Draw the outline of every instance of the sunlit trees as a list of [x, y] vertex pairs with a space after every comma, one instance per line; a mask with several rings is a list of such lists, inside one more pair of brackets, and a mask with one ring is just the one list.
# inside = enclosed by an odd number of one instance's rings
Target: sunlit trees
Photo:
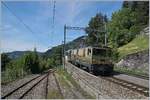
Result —
[[149, 21], [148, 22], [149, 18], [149, 1], [124, 1], [123, 4], [122, 8], [129, 8], [133, 11], [131, 12], [135, 12], [137, 15], [134, 17], [137, 19], [135, 24], [137, 25], [137, 24], [141, 25], [142, 28], [144, 24], [145, 25], [148, 25]]
[[148, 25], [149, 17], [149, 2], [147, 1], [124, 1], [123, 4], [122, 8], [118, 11], [113, 13], [110, 22], [108, 23], [109, 35], [109, 43], [118, 47], [123, 45], [127, 43], [133, 39], [136, 35], [140, 33], [140, 31]]
[[[86, 27], [86, 32], [88, 35], [87, 40], [87, 44], [90, 45], [96, 45], [94, 44], [98, 45], [96, 44], [100, 45], [104, 45], [105, 37], [105, 31], [104, 33], [105, 29], [105, 22], [108, 21], [107, 16], [105, 15], [101, 15], [103, 14], [99, 13], [97, 14], [95, 15], [97, 16], [92, 17], [90, 21], [89, 22], [87, 29]], [[102, 32], [94, 31], [92, 30], [99, 30]]]
[[132, 10], [128, 8], [126, 8], [119, 10], [119, 11], [112, 14], [112, 18], [110, 22], [108, 23], [109, 39], [110, 44], [114, 46], [114, 45], [118, 47], [123, 45], [127, 43], [133, 39], [135, 34], [135, 33], [130, 32], [130, 28], [134, 25], [135, 21], [135, 15], [136, 14], [132, 13]]
[[2, 71], [4, 71], [6, 67], [6, 66], [10, 61], [11, 60], [6, 53], [2, 53], [1, 56], [1, 65]]

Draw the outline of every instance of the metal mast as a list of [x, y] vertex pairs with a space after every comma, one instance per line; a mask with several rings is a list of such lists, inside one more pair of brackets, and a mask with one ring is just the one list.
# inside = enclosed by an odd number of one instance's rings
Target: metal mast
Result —
[[[70, 30], [86, 30], [86, 29], [85, 27], [76, 27], [66, 26], [66, 23], [64, 26], [64, 47], [63, 45], [64, 49], [63, 52], [64, 50], [63, 60], [64, 58], [63, 64], [64, 70], [65, 68], [65, 64], [66, 58], [65, 60], [66, 52], [65, 54], [66, 44], [66, 35], [67, 29]], [[88, 29], [87, 30], [97, 32], [104, 32], [106, 34], [106, 30], [103, 31], [94, 29]], [[106, 35], [105, 36], [105, 46], [106, 44]], [[105, 25], [105, 27], [106, 27], [106, 26]]]

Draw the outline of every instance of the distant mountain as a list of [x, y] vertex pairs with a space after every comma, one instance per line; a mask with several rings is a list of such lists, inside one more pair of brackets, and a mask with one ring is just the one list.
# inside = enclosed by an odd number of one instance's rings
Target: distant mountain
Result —
[[[80, 37], [79, 37], [76, 39], [72, 41], [67, 43], [66, 46], [66, 50], [71, 49], [78, 48], [86, 46], [85, 44], [85, 40], [86, 36], [82, 36]], [[6, 53], [11, 59], [15, 59], [20, 57], [27, 53], [31, 52], [29, 51], [15, 51]], [[59, 45], [54, 47], [50, 49], [49, 49], [45, 52], [41, 53], [43, 52], [38, 52], [39, 55], [48, 56], [52, 55], [50, 54], [56, 53], [54, 52], [58, 50], [56, 49], [61, 49], [62, 51], [62, 45]]]
[[76, 39], [66, 44], [66, 50], [70, 49], [79, 48], [87, 46], [85, 42], [86, 36], [83, 36], [79, 37]]
[[[66, 45], [66, 50], [71, 49], [85, 47], [86, 46], [85, 42], [86, 36], [82, 36], [80, 37], [79, 37], [70, 42], [69, 41]], [[55, 52], [55, 50], [59, 48], [60, 49], [62, 49], [62, 45], [57, 45], [59, 46], [56, 46], [48, 50], [44, 53], [47, 57], [48, 56]]]
[[[18, 58], [24, 55], [25, 54], [31, 52], [29, 51], [15, 51], [6, 53], [7, 54], [9, 58], [14, 59]], [[39, 55], [42, 55], [44, 53], [38, 52]]]

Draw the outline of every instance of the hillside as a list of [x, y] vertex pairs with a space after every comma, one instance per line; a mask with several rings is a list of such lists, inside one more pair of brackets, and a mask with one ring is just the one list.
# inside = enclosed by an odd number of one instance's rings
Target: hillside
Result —
[[[14, 59], [16, 59], [24, 55], [25, 54], [31, 52], [29, 51], [15, 51], [6, 53], [7, 54], [9, 58]], [[36, 52], [40, 55], [42, 55], [44, 53], [38, 52]]]
[[132, 41], [125, 45], [119, 48], [118, 49], [119, 55], [120, 53], [120, 58], [121, 58], [129, 54], [135, 53], [141, 51], [145, 50], [149, 48], [149, 36], [145, 35], [139, 35], [137, 36], [136, 37], [136, 38], [132, 40]]
[[[85, 36], [82, 36], [66, 44], [66, 50], [76, 48], [78, 48], [85, 45], [84, 43], [85, 41], [84, 40]], [[9, 52], [5, 53], [9, 56], [8, 57], [12, 59], [16, 59], [22, 56], [27, 53], [31, 52], [29, 51], [12, 51], [14, 52]], [[51, 56], [49, 55], [56, 53], [54, 52], [58, 50], [55, 49], [62, 49], [62, 45], [59, 45], [54, 47], [50, 49], [49, 49], [45, 52], [41, 53], [43, 52], [37, 52], [38, 54], [39, 55]]]
[[144, 76], [148, 77], [149, 75], [149, 49], [148, 51], [149, 47], [149, 37], [150, 36], [142, 34], [144, 35], [139, 35], [135, 38], [129, 43], [119, 48], [118, 49], [120, 57], [119, 58], [119, 62], [115, 64], [117, 65], [115, 66], [119, 66], [114, 68], [116, 69], [114, 70], [127, 73], [132, 74], [143, 76]]
[[[67, 43], [66, 46], [66, 50], [71, 49], [82, 47], [86, 46], [85, 45], [85, 36], [80, 36], [82, 37], [79, 37], [76, 39], [72, 41]], [[57, 48], [58, 49], [62, 49], [62, 45], [57, 45], [59, 46], [56, 46], [46, 51], [44, 54], [49, 56], [55, 52]]]

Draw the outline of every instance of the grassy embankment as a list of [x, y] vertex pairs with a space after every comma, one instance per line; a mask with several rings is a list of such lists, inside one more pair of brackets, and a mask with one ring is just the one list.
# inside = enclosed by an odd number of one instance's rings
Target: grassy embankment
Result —
[[[81, 89], [80, 85], [77, 83], [76, 82], [71, 75], [72, 74], [70, 74], [66, 71], [61, 68], [58, 68], [56, 72], [56, 75], [60, 85], [63, 87], [65, 87], [63, 91], [67, 91], [65, 92], [67, 93], [68, 90], [68, 94], [64, 94], [65, 95], [70, 95], [70, 91], [71, 93], [72, 91], [80, 93], [80, 96], [81, 94], [84, 98], [85, 96], [85, 99], [91, 99], [95, 98], [93, 97]], [[51, 92], [48, 94], [48, 98], [50, 99], [55, 98], [60, 99], [64, 98], [65, 100], [65, 97], [62, 97], [59, 92], [57, 92], [53, 91], [55, 92]], [[69, 99], [74, 99], [79, 97], [74, 97], [76, 98], [71, 98]], [[72, 95], [74, 95], [73, 93]], [[71, 95], [70, 97], [72, 97]]]
[[[139, 35], [129, 43], [119, 48], [118, 49], [119, 55], [119, 59], [120, 59], [124, 57], [129, 54], [135, 53], [141, 51], [149, 49], [149, 36], [143, 35]], [[148, 76], [148, 75], [140, 70], [136, 69], [132, 70], [124, 67], [115, 67], [114, 70], [117, 71], [124, 72], [129, 74], [140, 75]]]
[[119, 48], [118, 49], [119, 55], [120, 53], [120, 58], [121, 58], [129, 54], [135, 53], [140, 51], [145, 50], [149, 48], [149, 36], [143, 35], [138, 35], [137, 37], [127, 44]]

